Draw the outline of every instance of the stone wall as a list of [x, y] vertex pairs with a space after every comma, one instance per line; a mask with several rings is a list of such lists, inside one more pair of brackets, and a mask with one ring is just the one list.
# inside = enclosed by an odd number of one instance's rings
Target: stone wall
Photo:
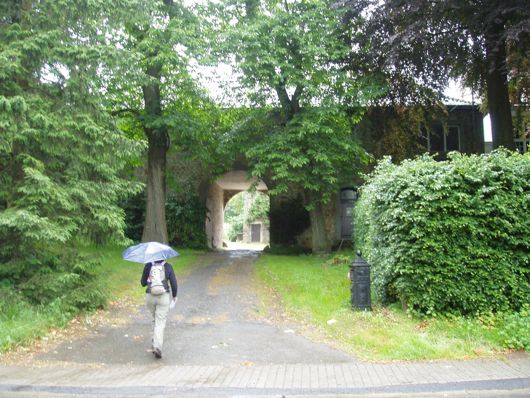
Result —
[[[263, 243], [268, 244], [270, 241], [270, 234], [269, 227], [267, 222], [263, 220], [256, 220], [249, 224], [244, 224], [243, 229], [243, 235], [242, 242], [247, 243]], [[251, 231], [253, 224], [260, 224], [260, 238], [259, 242], [253, 242], [253, 239]]]

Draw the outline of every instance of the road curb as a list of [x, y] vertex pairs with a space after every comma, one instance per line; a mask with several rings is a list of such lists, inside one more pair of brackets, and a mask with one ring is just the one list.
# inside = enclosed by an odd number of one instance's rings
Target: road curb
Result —
[[187, 397], [208, 396], [212, 397], [225, 396], [235, 396], [239, 397], [250, 396], [283, 396], [287, 397], [300, 396], [382, 396], [395, 394], [399, 395], [408, 394], [414, 395], [427, 393], [431, 394], [464, 391], [468, 393], [480, 391], [484, 392], [491, 391], [501, 392], [511, 391], [530, 392], [530, 378], [516, 378], [514, 379], [484, 380], [467, 382], [433, 383], [379, 386], [375, 387], [323, 388], [258, 388], [198, 387], [140, 386], [100, 387], [90, 386], [68, 386], [0, 384], [0, 392], [23, 393], [39, 393], [70, 396], [74, 395], [91, 396], [176, 396]]
[[381, 394], [410, 394], [463, 391], [520, 390], [527, 391], [530, 397], [530, 361], [524, 359], [515, 361], [485, 360], [375, 364], [371, 363], [303, 364], [281, 364], [254, 366], [168, 366], [155, 362], [150, 366], [105, 366], [97, 368], [84, 366], [34, 368], [10, 366], [0, 366], [0, 392], [35, 393], [62, 395], [113, 396], [140, 396], [144, 395], [177, 396], [333, 396], [348, 395], [355, 396]]

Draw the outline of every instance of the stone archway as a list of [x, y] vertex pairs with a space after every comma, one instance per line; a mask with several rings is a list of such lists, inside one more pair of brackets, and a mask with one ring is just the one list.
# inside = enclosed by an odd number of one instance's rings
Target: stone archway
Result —
[[229, 200], [237, 193], [247, 190], [256, 183], [255, 190], [262, 192], [267, 193], [268, 189], [264, 182], [255, 178], [249, 179], [247, 172], [240, 170], [235, 171], [231, 171], [225, 174], [209, 186], [206, 204], [208, 210], [205, 227], [207, 238], [208, 246], [212, 248], [223, 248], [223, 242], [224, 209]]

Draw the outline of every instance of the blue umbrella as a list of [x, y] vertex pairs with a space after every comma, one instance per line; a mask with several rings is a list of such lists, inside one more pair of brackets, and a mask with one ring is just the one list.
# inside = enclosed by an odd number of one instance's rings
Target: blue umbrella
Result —
[[144, 242], [127, 248], [122, 254], [122, 258], [125, 260], [140, 263], [148, 263], [167, 259], [178, 256], [179, 253], [167, 245], [157, 242]]

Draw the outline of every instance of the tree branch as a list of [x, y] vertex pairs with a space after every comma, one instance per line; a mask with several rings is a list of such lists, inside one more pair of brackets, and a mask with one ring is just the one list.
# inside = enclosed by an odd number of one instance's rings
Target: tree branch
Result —
[[289, 115], [289, 117], [292, 116], [292, 104], [291, 100], [288, 95], [287, 91], [284, 85], [282, 84], [277, 84], [279, 85], [275, 86], [275, 90], [278, 96], [278, 98], [283, 109], [287, 111]]
[[117, 116], [123, 114], [130, 113], [136, 116], [140, 116], [141, 115], [139, 111], [136, 109], [124, 108], [126, 109], [120, 109], [111, 111], [110, 114], [113, 116]]
[[301, 85], [297, 85], [297, 86], [293, 95], [292, 100], [293, 113], [295, 113], [299, 111], [300, 109], [299, 99], [302, 93], [303, 93], [304, 87]]

